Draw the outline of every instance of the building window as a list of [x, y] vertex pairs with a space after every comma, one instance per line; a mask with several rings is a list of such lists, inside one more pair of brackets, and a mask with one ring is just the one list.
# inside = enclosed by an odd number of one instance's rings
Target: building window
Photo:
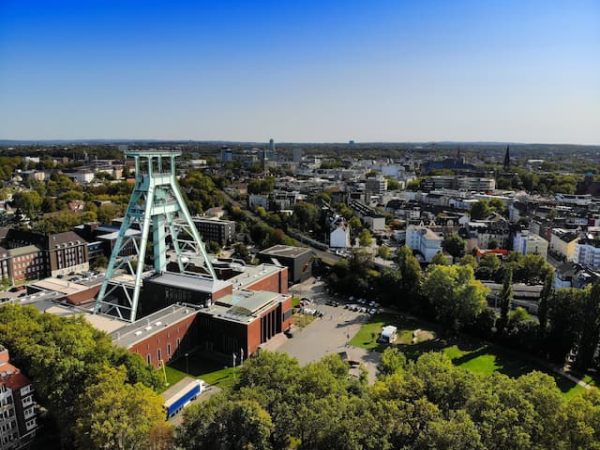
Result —
[[170, 358], [171, 355], [171, 345], [169, 342], [167, 345], [167, 353]]
[[161, 357], [161, 349], [159, 349], [161, 348], [157, 349], [157, 360], [160, 362], [162, 358]]
[[147, 361], [148, 365], [151, 365], [151, 356], [148, 352], [147, 357]]

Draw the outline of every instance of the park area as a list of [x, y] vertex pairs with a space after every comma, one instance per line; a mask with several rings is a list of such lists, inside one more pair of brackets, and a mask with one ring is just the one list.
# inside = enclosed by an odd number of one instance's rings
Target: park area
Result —
[[237, 369], [223, 364], [207, 358], [197, 353], [192, 353], [187, 357], [181, 357], [167, 366], [165, 368], [166, 379], [169, 386], [171, 386], [187, 376], [201, 379], [207, 384], [221, 388], [225, 388], [231, 386], [234, 381], [234, 377]]
[[[445, 353], [455, 365], [485, 377], [497, 372], [515, 378], [536, 370], [546, 373], [554, 378], [559, 388], [567, 398], [585, 392], [585, 388], [554, 372], [549, 368], [526, 355], [488, 343], [475, 338], [463, 335], [455, 338], [441, 338], [437, 326], [424, 321], [403, 315], [385, 314], [380, 314], [374, 316], [367, 321], [350, 341], [350, 345], [372, 351], [381, 352], [388, 346], [377, 341], [383, 327], [387, 325], [397, 326], [397, 338], [393, 345], [397, 346], [409, 359], [416, 359], [422, 354], [429, 351], [437, 351]], [[583, 380], [590, 384], [594, 384], [590, 376], [586, 376]]]

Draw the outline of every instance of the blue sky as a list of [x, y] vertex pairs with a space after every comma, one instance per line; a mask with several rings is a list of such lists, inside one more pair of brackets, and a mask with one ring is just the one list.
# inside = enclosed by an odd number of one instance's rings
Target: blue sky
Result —
[[278, 141], [421, 141], [442, 140], [600, 143], [600, 1], [384, 1], [352, 0], [231, 2], [94, 0], [58, 1], [0, 0], [0, 139], [105, 138], [215, 139], [264, 141], [271, 137]]

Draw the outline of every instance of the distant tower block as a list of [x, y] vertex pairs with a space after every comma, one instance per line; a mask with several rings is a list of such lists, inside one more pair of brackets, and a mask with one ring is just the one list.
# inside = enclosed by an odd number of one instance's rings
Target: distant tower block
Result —
[[[104, 280], [95, 304], [95, 312], [115, 315], [122, 319], [135, 322], [140, 292], [144, 276], [167, 271], [167, 252], [176, 263], [180, 272], [216, 279], [215, 272], [207, 256], [204, 245], [191, 217], [176, 180], [175, 157], [180, 156], [181, 151], [127, 150], [124, 156], [135, 158], [135, 186], [109, 262]], [[144, 270], [149, 233], [152, 233], [153, 269], [149, 274]], [[191, 264], [201, 268], [203, 275], [187, 270]], [[128, 231], [133, 228], [141, 230], [141, 235], [133, 236]], [[137, 260], [137, 267], [132, 265]]]

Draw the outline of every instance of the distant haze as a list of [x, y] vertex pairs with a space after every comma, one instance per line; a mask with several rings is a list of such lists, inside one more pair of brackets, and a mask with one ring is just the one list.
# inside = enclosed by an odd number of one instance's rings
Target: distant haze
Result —
[[111, 0], [59, 1], [4, 0], [0, 2], [0, 139], [172, 139], [258, 141], [316, 142], [499, 141], [549, 143], [600, 144], [600, 1], [373, 1], [355, 0], [230, 2]]

